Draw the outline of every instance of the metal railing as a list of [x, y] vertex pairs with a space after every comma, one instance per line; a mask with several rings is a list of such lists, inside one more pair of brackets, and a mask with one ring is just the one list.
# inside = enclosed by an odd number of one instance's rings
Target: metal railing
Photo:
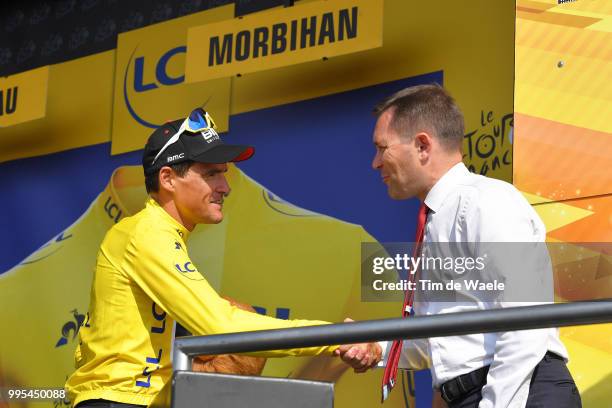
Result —
[[345, 344], [400, 339], [410, 339], [459, 335], [476, 333], [497, 332], [612, 322], [612, 298], [599, 301], [517, 307], [482, 311], [453, 313], [431, 316], [364, 321], [297, 328], [187, 337], [176, 339], [174, 346], [173, 363], [174, 370], [190, 370], [193, 357], [197, 355], [223, 354], [310, 347], [334, 344]]

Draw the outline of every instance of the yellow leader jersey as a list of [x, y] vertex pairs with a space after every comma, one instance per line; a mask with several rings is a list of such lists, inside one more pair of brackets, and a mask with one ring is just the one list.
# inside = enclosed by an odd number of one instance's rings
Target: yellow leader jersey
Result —
[[[67, 381], [66, 388], [73, 404], [92, 399], [105, 399], [129, 404], [148, 405], [169, 379], [172, 371], [171, 354], [174, 321], [178, 321], [194, 334], [200, 335], [308, 326], [327, 323], [322, 321], [298, 320], [283, 320], [248, 312], [235, 307], [218, 295], [190, 259], [186, 249], [186, 240], [190, 232], [166, 212], [153, 199], [149, 199], [144, 209], [134, 216], [123, 219], [108, 232], [100, 248], [93, 280], [90, 307], [79, 333], [79, 342], [75, 355], [77, 370]], [[290, 350], [261, 352], [256, 355], [269, 357], [329, 354], [336, 347], [326, 346]]]

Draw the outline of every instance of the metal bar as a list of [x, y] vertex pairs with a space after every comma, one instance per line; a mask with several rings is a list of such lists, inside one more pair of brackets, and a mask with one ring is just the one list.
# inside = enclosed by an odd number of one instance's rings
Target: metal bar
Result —
[[363, 342], [448, 336], [478, 333], [519, 330], [612, 322], [612, 298], [601, 301], [540, 305], [471, 312], [462, 312], [430, 316], [376, 320], [295, 328], [179, 338], [175, 340], [174, 370], [190, 370], [193, 356], [205, 354], [223, 354], [319, 346], [333, 344], [347, 344]]

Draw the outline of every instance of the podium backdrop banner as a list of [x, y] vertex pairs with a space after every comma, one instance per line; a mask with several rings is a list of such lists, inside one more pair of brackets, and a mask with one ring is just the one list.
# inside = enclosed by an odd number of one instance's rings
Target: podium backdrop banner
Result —
[[[375, 120], [370, 111], [383, 98], [410, 85], [441, 83], [452, 93], [465, 114], [464, 163], [476, 173], [511, 181], [513, 158], [513, 102], [515, 1], [474, 0], [470, 2], [336, 1], [322, 2], [301, 0], [294, 7], [265, 10], [237, 19], [231, 4], [120, 34], [115, 50], [49, 66], [45, 117], [0, 128], [0, 169], [10, 192], [0, 206], [3, 231], [0, 239], [0, 347], [0, 385], [32, 388], [61, 387], [74, 368], [73, 355], [79, 327], [88, 308], [92, 275], [98, 245], [109, 227], [142, 207], [145, 197], [140, 166], [143, 143], [156, 125], [185, 116], [198, 105], [210, 112], [228, 143], [255, 145], [255, 157], [230, 169], [228, 177], [234, 191], [226, 201], [224, 223], [197, 227], [190, 241], [190, 255], [218, 292], [254, 306], [261, 313], [282, 318], [306, 318], [334, 320], [397, 317], [400, 304], [360, 301], [360, 243], [402, 241], [413, 238], [418, 201], [390, 201], [378, 174], [370, 167], [375, 151], [371, 141]], [[273, 64], [231, 77], [190, 82], [191, 56], [202, 57], [190, 43], [208, 27], [236, 25], [235, 36], [249, 24], [274, 30], [277, 16], [290, 16], [288, 30], [295, 13], [311, 8], [317, 10], [318, 37], [312, 52], [322, 37], [327, 58], [299, 59], [287, 54], [282, 66]], [[337, 407], [370, 407], [379, 403], [380, 371], [357, 375], [332, 358], [270, 359], [263, 375], [335, 381]], [[385, 404], [391, 407], [431, 406], [432, 390], [428, 371], [398, 376], [401, 382]], [[47, 406], [67, 406], [68, 402], [58, 399]], [[582, 217], [594, 210], [584, 209], [573, 216]], [[345, 40], [339, 41], [341, 21]], [[554, 228], [556, 219], [544, 214]], [[331, 20], [336, 40], [331, 43]], [[340, 11], [346, 9], [349, 14], [341, 20]], [[358, 7], [357, 21], [350, 14]], [[28, 401], [25, 406], [45, 406]], [[356, 28], [357, 37], [347, 40]]]
[[230, 91], [230, 79], [226, 78], [194, 84], [185, 84], [185, 66], [187, 34], [188, 28], [196, 24], [205, 24], [234, 15], [232, 9], [226, 6], [182, 17], [128, 32], [119, 35], [116, 56], [112, 127], [112, 155], [141, 149], [154, 129], [168, 121], [184, 117], [195, 107], [200, 106], [213, 113], [219, 131], [224, 132], [228, 130]]
[[[612, 20], [612, 8], [609, 2], [539, 2], [518, 0], [517, 5], [516, 42], [515, 125], [513, 182], [526, 196], [546, 223], [549, 242], [612, 242], [610, 219], [612, 211], [612, 173], [609, 168], [612, 155], [612, 126], [608, 118], [612, 116], [612, 84], [609, 79], [612, 74], [612, 33], [609, 28]], [[612, 391], [609, 386], [612, 375], [612, 356], [610, 344], [612, 325], [571, 327], [561, 329], [562, 338], [570, 354], [569, 367], [581, 392], [584, 406], [606, 406], [612, 398]], [[585, 250], [581, 260], [571, 259], [556, 265], [558, 276], [557, 300], [564, 300], [612, 298], [612, 255], [603, 251]]]
[[272, 10], [267, 12], [192, 28], [189, 30], [186, 74], [187, 82], [196, 82], [282, 67], [320, 59], [324, 59], [382, 46], [383, 22], [383, 0], [337, 0], [332, 2], [323, 1], [300, 4], [290, 8]]
[[5, 127], [37, 119], [45, 116], [47, 97], [47, 84], [49, 73], [48, 67], [39, 68], [4, 78], [0, 78], [0, 127]]

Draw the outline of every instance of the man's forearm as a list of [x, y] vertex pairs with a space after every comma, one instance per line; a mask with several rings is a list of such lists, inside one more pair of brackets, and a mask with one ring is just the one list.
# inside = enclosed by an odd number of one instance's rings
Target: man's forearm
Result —
[[[208, 355], [198, 356], [194, 358], [192, 367], [193, 371], [202, 372], [230, 374], [247, 375], [252, 375], [256, 376], [261, 375], [266, 362], [266, 358], [246, 356], [242, 355], [233, 355]], [[242, 303], [228, 297], [222, 296], [233, 305], [247, 311], [255, 312], [252, 306]]]

